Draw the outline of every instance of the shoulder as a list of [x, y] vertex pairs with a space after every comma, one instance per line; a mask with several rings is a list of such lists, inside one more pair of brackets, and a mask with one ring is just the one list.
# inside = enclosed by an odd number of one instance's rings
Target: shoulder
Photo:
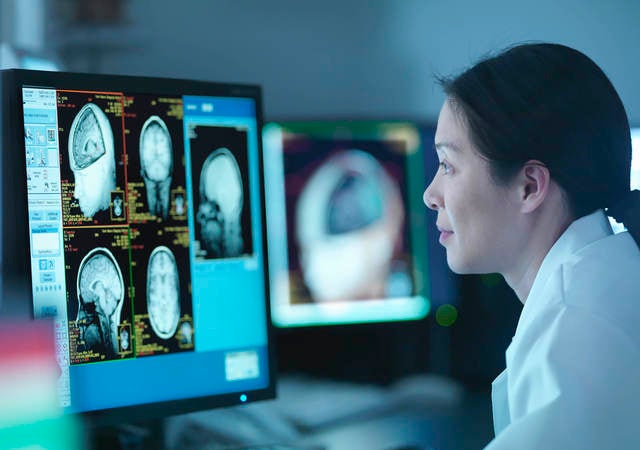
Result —
[[629, 301], [633, 299], [626, 294], [634, 294], [633, 298], [637, 298], [640, 291], [627, 292], [628, 288], [640, 288], [640, 252], [632, 237], [625, 232], [601, 238], [568, 257], [562, 264], [562, 279], [565, 304], [584, 307], [595, 306], [591, 302], [606, 299], [602, 296], [614, 297]]
[[640, 320], [640, 251], [631, 236], [626, 232], [608, 236], [592, 243], [569, 257], [562, 265], [562, 300], [565, 306], [571, 309], [579, 309], [602, 320], [609, 322], [629, 334], [636, 335], [635, 340], [640, 346], [640, 331], [636, 325]]
[[528, 298], [520, 318], [514, 339], [515, 343], [530, 347], [545, 336], [549, 337], [554, 326], [568, 318], [580, 318], [585, 325], [591, 320], [607, 324], [631, 338], [635, 345], [640, 349], [640, 329], [637, 325], [640, 321], [640, 251], [628, 232], [614, 235], [607, 235], [564, 255], [558, 255], [559, 264], [549, 274], [542, 287]]

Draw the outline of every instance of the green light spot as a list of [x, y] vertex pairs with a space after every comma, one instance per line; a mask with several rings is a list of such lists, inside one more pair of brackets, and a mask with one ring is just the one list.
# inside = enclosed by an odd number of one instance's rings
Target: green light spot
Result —
[[439, 306], [436, 312], [436, 320], [439, 325], [447, 327], [453, 325], [457, 319], [458, 315], [457, 309], [453, 305], [447, 304]]

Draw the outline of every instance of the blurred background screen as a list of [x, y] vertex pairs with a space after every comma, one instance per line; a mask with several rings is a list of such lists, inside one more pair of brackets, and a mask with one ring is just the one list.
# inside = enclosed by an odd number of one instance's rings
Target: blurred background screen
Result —
[[417, 127], [408, 123], [360, 122], [310, 122], [295, 124], [268, 124], [263, 133], [267, 171], [268, 220], [270, 241], [270, 257], [273, 321], [278, 326], [303, 326], [424, 319], [429, 310], [430, 280], [425, 236], [422, 230], [425, 214], [419, 197], [410, 194], [419, 190], [424, 179], [423, 164], [424, 152]]

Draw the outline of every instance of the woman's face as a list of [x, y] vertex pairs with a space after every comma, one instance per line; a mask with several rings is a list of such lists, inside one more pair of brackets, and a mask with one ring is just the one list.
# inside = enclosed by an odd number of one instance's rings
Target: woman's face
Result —
[[463, 118], [459, 116], [448, 100], [444, 103], [439, 116], [435, 140], [435, 147], [440, 165], [431, 183], [424, 193], [423, 200], [428, 207], [437, 211], [437, 225], [440, 232], [440, 243], [446, 248], [448, 265], [455, 273], [504, 273], [513, 262], [519, 246], [517, 206], [515, 201], [517, 193], [516, 187], [496, 185], [491, 176], [488, 162], [480, 156], [472, 144]]

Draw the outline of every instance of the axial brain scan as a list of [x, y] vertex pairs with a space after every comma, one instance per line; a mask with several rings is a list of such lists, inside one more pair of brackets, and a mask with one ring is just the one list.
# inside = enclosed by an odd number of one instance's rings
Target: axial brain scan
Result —
[[120, 346], [122, 351], [127, 351], [129, 348], [129, 333], [127, 329], [123, 327], [120, 332]]
[[159, 246], [154, 249], [149, 258], [147, 270], [147, 304], [150, 324], [156, 335], [163, 339], [168, 339], [174, 335], [178, 325], [180, 314], [180, 288], [177, 263], [171, 250], [164, 246]]
[[74, 195], [84, 216], [91, 218], [99, 211], [108, 209], [110, 202], [110, 192], [114, 190], [116, 182], [115, 169], [114, 142], [113, 133], [106, 114], [95, 104], [87, 103], [80, 110], [75, 117], [71, 125], [68, 144], [70, 166], [74, 174]]
[[192, 344], [193, 338], [193, 329], [190, 323], [186, 321], [182, 323], [180, 327], [181, 341], [182, 344], [188, 345]]
[[117, 217], [118, 217], [122, 216], [123, 212], [123, 201], [121, 197], [117, 196], [113, 199], [113, 215]]
[[153, 214], [166, 219], [168, 214], [170, 199], [170, 187], [172, 178], [173, 160], [173, 152], [172, 143], [169, 131], [165, 123], [159, 116], [153, 115], [147, 119], [141, 130], [140, 137], [140, 149], [141, 172], [145, 185], [149, 210]]
[[296, 235], [303, 278], [315, 302], [381, 298], [385, 296], [385, 285], [388, 277], [396, 243], [401, 235], [404, 218], [404, 209], [400, 192], [396, 182], [386, 171], [377, 159], [362, 150], [350, 149], [332, 156], [315, 171], [304, 187], [298, 200], [296, 212]]
[[178, 194], [175, 198], [175, 214], [180, 215], [184, 214], [185, 210], [185, 203], [184, 196]]
[[81, 330], [81, 337], [84, 341], [87, 348], [109, 356], [115, 355], [118, 350], [118, 328], [123, 303], [125, 288], [121, 271], [112, 253], [106, 248], [96, 248], [89, 252], [82, 260], [77, 279], [77, 287], [79, 306], [77, 322]]
[[211, 153], [204, 162], [201, 172], [200, 181], [200, 203], [197, 218], [202, 237], [201, 244], [210, 256], [217, 257], [239, 256], [244, 251], [244, 243], [242, 237], [241, 216], [243, 204], [243, 186], [240, 170], [234, 155], [226, 148], [219, 148]]

